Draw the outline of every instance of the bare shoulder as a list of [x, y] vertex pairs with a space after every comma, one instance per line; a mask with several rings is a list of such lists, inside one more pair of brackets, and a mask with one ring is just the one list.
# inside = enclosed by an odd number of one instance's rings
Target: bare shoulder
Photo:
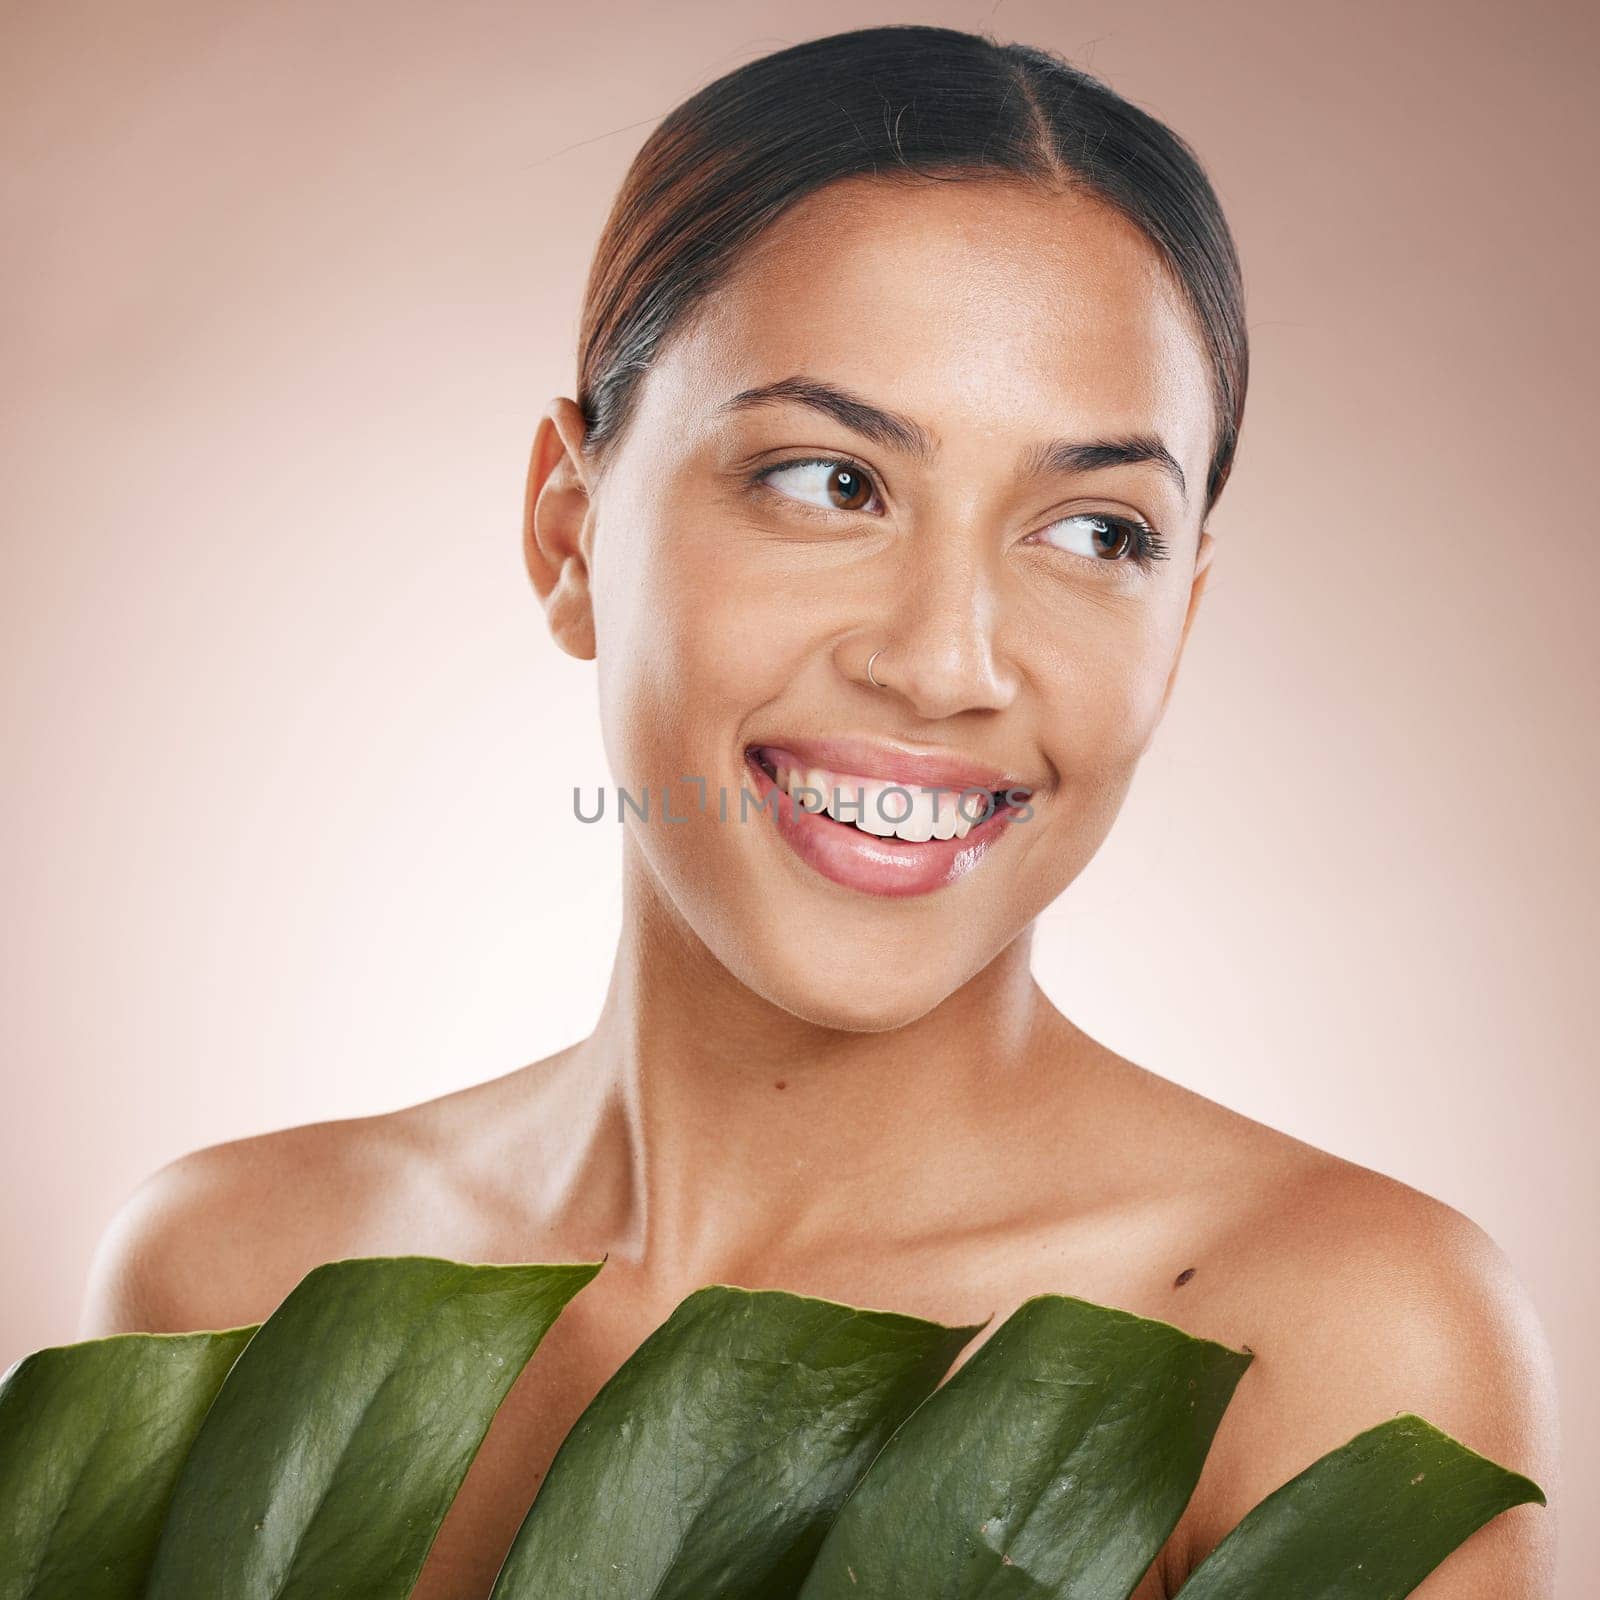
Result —
[[145, 1178], [121, 1205], [102, 1234], [91, 1265], [79, 1333], [84, 1339], [122, 1331], [181, 1331], [243, 1325], [264, 1318], [314, 1264], [365, 1251], [373, 1226], [418, 1164], [413, 1117], [404, 1112], [297, 1126], [205, 1147], [170, 1162]]
[[[562, 1053], [409, 1107], [367, 1116], [310, 1123], [208, 1146], [174, 1160], [147, 1177], [122, 1204], [101, 1236], [90, 1270], [78, 1336], [88, 1338], [120, 1331], [182, 1331], [238, 1326], [267, 1317], [313, 1266], [360, 1255], [433, 1254], [460, 1259], [488, 1259], [497, 1248], [517, 1249], [516, 1205], [534, 1155], [531, 1131], [551, 1120], [545, 1092], [554, 1067], [570, 1053]], [[511, 1219], [510, 1241], [493, 1229]]]
[[1137, 1174], [1135, 1194], [1155, 1194], [1165, 1219], [1162, 1281], [1140, 1303], [1195, 1334], [1251, 1351], [1254, 1357], [1225, 1413], [1192, 1500], [1168, 1550], [1164, 1579], [1172, 1591], [1245, 1515], [1277, 1488], [1359, 1433], [1403, 1411], [1418, 1414], [1472, 1449], [1538, 1482], [1550, 1503], [1515, 1506], [1479, 1529], [1412, 1593], [1428, 1600], [1552, 1600], [1560, 1491], [1557, 1395], [1551, 1352], [1536, 1309], [1505, 1252], [1481, 1226], [1457, 1209], [1415, 1188], [1267, 1126], [1109, 1053], [1099, 1057], [1114, 1092], [1117, 1163]]
[[1217, 1246], [1216, 1277], [1227, 1284], [1225, 1321], [1255, 1353], [1221, 1426], [1190, 1512], [1191, 1568], [1261, 1499], [1330, 1450], [1399, 1412], [1415, 1412], [1474, 1450], [1539, 1482], [1551, 1504], [1516, 1506], [1480, 1529], [1413, 1592], [1430, 1600], [1548, 1600], [1553, 1593], [1559, 1432], [1553, 1363], [1539, 1316], [1504, 1252], [1480, 1226], [1456, 1209], [1392, 1178], [1291, 1140], [1269, 1194], [1257, 1194]]

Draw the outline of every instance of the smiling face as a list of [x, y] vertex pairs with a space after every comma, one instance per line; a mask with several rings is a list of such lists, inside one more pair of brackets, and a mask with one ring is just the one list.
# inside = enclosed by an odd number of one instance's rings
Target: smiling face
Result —
[[[650, 821], [627, 814], [628, 870], [644, 873], [715, 957], [748, 987], [799, 1017], [827, 1025], [874, 1031], [915, 1020], [988, 966], [1081, 871], [1105, 839], [1162, 712], [1213, 544], [1199, 527], [1215, 414], [1206, 358], [1182, 297], [1144, 234], [1098, 201], [984, 179], [911, 186], [854, 178], [812, 194], [766, 231], [724, 287], [672, 336], [636, 393], [636, 409], [602, 478], [572, 460], [583, 423], [568, 400], [542, 425], [530, 487], [529, 563], [560, 644], [597, 661], [604, 740], [616, 786], [651, 793]], [[771, 781], [793, 786], [812, 768], [840, 781], [901, 778], [910, 794], [946, 783], [938, 815], [953, 817], [954, 788], [1021, 784], [1028, 802], [959, 837], [916, 844], [801, 811]], [[902, 801], [847, 789], [892, 822]], [[686, 822], [661, 818], [662, 788]]]

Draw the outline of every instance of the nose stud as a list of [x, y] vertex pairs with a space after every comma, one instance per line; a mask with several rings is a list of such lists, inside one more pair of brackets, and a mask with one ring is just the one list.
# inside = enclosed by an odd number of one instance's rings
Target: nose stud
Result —
[[881, 689], [885, 687], [877, 680], [873, 671], [873, 664], [878, 656], [882, 653], [882, 647], [874, 652], [867, 662], [866, 673], [874, 687]]

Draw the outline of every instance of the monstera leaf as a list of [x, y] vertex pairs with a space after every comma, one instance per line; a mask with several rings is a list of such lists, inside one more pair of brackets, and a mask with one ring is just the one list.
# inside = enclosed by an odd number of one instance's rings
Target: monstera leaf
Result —
[[1546, 1501], [1537, 1485], [1477, 1454], [1414, 1414], [1403, 1413], [1360, 1434], [1269, 1495], [1205, 1559], [1179, 1591], [1181, 1600], [1369, 1600], [1376, 1594], [1404, 1596], [1478, 1527], [1514, 1504]]
[[[710, 1286], [690, 1295], [605, 1384], [565, 1439], [500, 1571], [491, 1600], [923, 1600], [935, 1592], [949, 1600], [1127, 1600], [1177, 1523], [1250, 1356], [1158, 1321], [1060, 1294], [1029, 1299], [941, 1384], [960, 1351], [981, 1331], [779, 1291]], [[121, 1335], [30, 1355], [0, 1382], [0, 1600], [405, 1600], [498, 1406], [560, 1312], [602, 1264], [480, 1266], [418, 1256], [334, 1261], [311, 1272], [261, 1327], [186, 1335]], [[1500, 1510], [1545, 1498], [1540, 1488], [1406, 1412], [1363, 1432], [1266, 1497], [1192, 1574], [1180, 1600], [1397, 1600]]]
[[345, 1260], [309, 1273], [246, 1345], [217, 1393], [179, 1476], [143, 1594], [150, 1600], [227, 1596], [231, 1600], [321, 1600], [328, 1596], [408, 1596], [440, 1524], [506, 1392], [568, 1300], [598, 1272], [600, 1266], [471, 1266], [428, 1257]]
[[801, 1592], [804, 1600], [861, 1592], [889, 1600], [938, 1593], [952, 1600], [1047, 1594], [1066, 1600], [1097, 1600], [1131, 1593], [1175, 1526], [1193, 1490], [1217, 1426], [1250, 1357], [1166, 1324], [1064, 1296], [1040, 1296], [1025, 1303], [894, 1437], [838, 1517]]
[[245, 1327], [225, 1332], [176, 1335], [123, 1335], [32, 1354], [12, 1368], [0, 1390], [0, 1597], [72, 1594], [83, 1600], [114, 1600], [139, 1595], [180, 1470], [215, 1394], [256, 1328]]
[[955, 1327], [778, 1292], [709, 1287], [689, 1296], [600, 1391], [564, 1441], [496, 1583], [492, 1600], [626, 1594], [672, 1600], [796, 1593], [838, 1508], [895, 1428], [934, 1388], [977, 1327]]

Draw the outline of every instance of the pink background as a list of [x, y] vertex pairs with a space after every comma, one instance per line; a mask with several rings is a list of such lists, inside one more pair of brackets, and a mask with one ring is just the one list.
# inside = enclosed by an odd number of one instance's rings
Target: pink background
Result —
[[[545, 400], [572, 389], [576, 312], [589, 253], [624, 167], [654, 121], [710, 77], [785, 43], [873, 21], [938, 21], [1058, 48], [1179, 129], [1209, 165], [1245, 260], [1255, 366], [1240, 460], [1213, 523], [1222, 545], [1169, 718], [1100, 857], [1040, 923], [1036, 971], [1063, 1008], [1123, 1053], [1259, 1119], [1435, 1194], [1479, 1221], [1511, 1255], [1546, 1322], [1563, 1378], [1566, 1505], [1600, 1504], [1596, 1238], [1596, 641], [1594, 8], [1571, 4], [1026, 3], [884, 7], [758, 4], [47, 4], [9, 6], [0, 61], [4, 202], [3, 720], [4, 1258], [0, 1361], [72, 1337], [89, 1252], [117, 1203], [151, 1169], [193, 1147], [273, 1127], [394, 1107], [509, 1070], [586, 1033], [601, 999], [619, 913], [616, 834], [571, 821], [571, 786], [605, 783], [590, 668], [555, 650], [519, 564], [520, 475]], [[1564, 1595], [1578, 1600], [1583, 1526], [1566, 1522]]]

